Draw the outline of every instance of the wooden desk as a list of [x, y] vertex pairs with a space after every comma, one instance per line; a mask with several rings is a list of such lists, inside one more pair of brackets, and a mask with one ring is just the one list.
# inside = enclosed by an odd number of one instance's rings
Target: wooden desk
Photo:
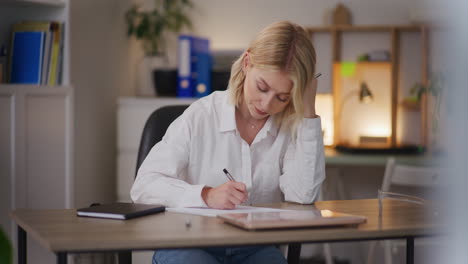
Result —
[[[318, 209], [328, 209], [348, 213], [367, 216], [368, 222], [359, 226], [324, 228], [277, 230], [252, 232], [242, 230], [226, 224], [215, 218], [167, 212], [126, 221], [76, 217], [76, 210], [35, 210], [23, 209], [15, 210], [11, 215], [13, 219], [18, 225], [18, 258], [20, 264], [26, 264], [26, 232], [39, 242], [42, 246], [57, 254], [57, 264], [67, 263], [67, 253], [110, 251], [123, 252], [137, 250], [143, 250], [167, 248], [192, 248], [219, 246], [232, 246], [247, 245], [303, 243], [390, 239], [407, 239], [407, 263], [413, 263], [414, 237], [429, 236], [438, 234], [440, 225], [433, 219], [428, 219], [426, 210], [420, 206], [408, 203], [390, 200], [384, 201], [383, 217], [379, 221], [378, 212], [378, 200], [374, 199], [363, 200], [323, 201], [315, 204]], [[312, 205], [301, 205], [285, 203], [266, 206], [288, 209], [308, 210]], [[187, 219], [191, 219], [192, 226], [187, 229], [185, 223]]]
[[327, 168], [328, 167], [355, 166], [385, 166], [388, 158], [390, 157], [394, 157], [401, 163], [412, 165], [429, 165], [434, 163], [438, 164], [442, 162], [437, 159], [429, 157], [428, 155], [414, 154], [356, 154], [340, 152], [333, 148], [325, 147], [325, 159]]

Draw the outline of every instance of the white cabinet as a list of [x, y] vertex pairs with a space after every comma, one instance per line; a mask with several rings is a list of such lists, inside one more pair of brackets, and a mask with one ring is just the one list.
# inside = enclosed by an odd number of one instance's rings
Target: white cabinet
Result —
[[[72, 145], [73, 90], [70, 86], [56, 87], [39, 87], [27, 85], [12, 85], [0, 87], [0, 208], [0, 224], [10, 236], [12, 242], [16, 241], [16, 228], [8, 215], [11, 210], [19, 208], [44, 209], [72, 208]], [[40, 247], [34, 240], [28, 239], [28, 258], [30, 263], [49, 263], [55, 259], [54, 255]]]
[[[9, 217], [9, 211], [19, 208], [44, 209], [69, 208], [73, 206], [73, 113], [74, 93], [69, 81], [69, 47], [68, 43], [69, 35], [69, 0], [0, 0], [0, 45], [6, 45], [9, 49], [11, 26], [15, 23], [23, 21], [59, 21], [64, 23], [65, 27], [62, 69], [62, 85], [52, 87], [41, 85], [0, 84], [0, 218], [0, 226], [6, 231], [16, 249], [16, 227]], [[28, 239], [28, 263], [50, 263], [55, 261], [54, 255], [41, 247], [32, 239]]]
[[72, 126], [71, 122], [73, 109], [72, 104], [73, 92], [71, 87], [42, 87], [16, 86], [9, 88], [1, 88], [0, 93], [0, 98], [7, 108], [2, 112], [0, 125], [6, 133], [2, 133], [2, 152], [9, 161], [7, 165], [12, 189], [11, 201], [14, 208], [50, 209], [71, 207], [71, 172]]
[[[62, 69], [62, 83], [57, 86], [0, 84], [0, 225], [7, 233], [16, 249], [16, 228], [8, 215], [11, 210], [22, 207], [35, 209], [74, 208], [86, 206], [93, 202], [111, 202], [115, 200], [115, 121], [116, 101], [118, 94], [127, 83], [118, 78], [126, 75], [123, 59], [126, 55], [125, 42], [124, 11], [126, 7], [123, 2], [111, 0], [90, 1], [52, 0], [0, 0], [0, 45], [5, 44], [9, 45], [11, 25], [25, 20], [32, 21], [59, 21], [65, 24]], [[56, 262], [56, 257], [38, 244], [32, 237], [28, 237], [28, 263], [43, 264]]]
[[164, 106], [171, 105], [191, 104], [197, 99], [162, 98], [148, 98], [126, 97], [122, 97], [118, 99], [117, 122], [117, 197], [118, 201], [130, 201], [130, 191], [136, 171], [136, 164], [138, 149], [142, 132], [146, 121], [153, 111]]

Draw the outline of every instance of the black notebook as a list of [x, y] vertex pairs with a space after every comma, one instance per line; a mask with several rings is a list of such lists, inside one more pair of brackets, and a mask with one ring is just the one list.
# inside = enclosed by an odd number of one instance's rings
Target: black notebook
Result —
[[126, 203], [114, 203], [110, 204], [106, 204], [83, 208], [77, 210], [77, 216], [93, 217], [102, 218], [119, 219], [124, 220], [147, 215], [161, 212], [165, 211], [165, 207], [161, 205], [155, 204], [148, 204]]

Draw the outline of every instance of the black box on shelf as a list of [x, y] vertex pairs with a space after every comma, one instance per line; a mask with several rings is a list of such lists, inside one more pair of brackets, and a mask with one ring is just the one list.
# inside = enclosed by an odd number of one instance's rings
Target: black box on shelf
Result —
[[211, 79], [212, 91], [222, 91], [227, 89], [229, 81], [230, 75], [230, 71], [212, 71], [211, 74]]

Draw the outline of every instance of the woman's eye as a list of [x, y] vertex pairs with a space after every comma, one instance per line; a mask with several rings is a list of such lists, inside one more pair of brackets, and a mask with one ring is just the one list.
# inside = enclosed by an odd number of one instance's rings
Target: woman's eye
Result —
[[277, 96], [277, 99], [282, 102], [287, 102], [289, 99], [289, 97]]
[[262, 92], [267, 92], [267, 89], [266, 89], [262, 87], [257, 85], [257, 89]]

